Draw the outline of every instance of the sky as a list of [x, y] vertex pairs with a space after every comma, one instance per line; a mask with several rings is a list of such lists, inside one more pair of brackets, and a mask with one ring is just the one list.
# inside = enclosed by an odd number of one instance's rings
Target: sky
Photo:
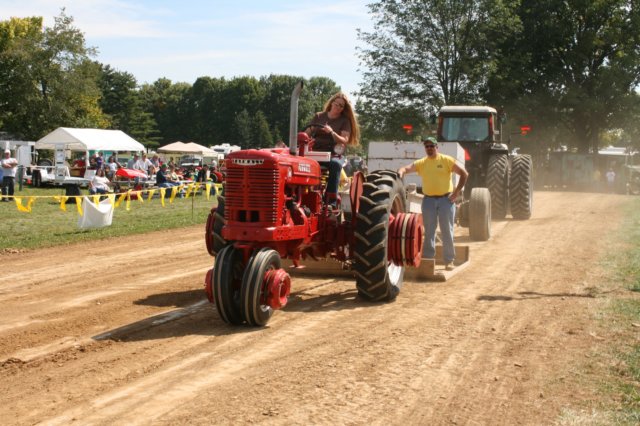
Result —
[[242, 76], [262, 77], [272, 74], [284, 74], [309, 78], [315, 76], [328, 77], [352, 97], [359, 87], [362, 78], [356, 46], [364, 46], [357, 38], [357, 30], [371, 31], [372, 23], [365, 0], [328, 0], [320, 1], [298, 0], [188, 0], [178, 1], [156, 0], [0, 0], [0, 21], [15, 17], [43, 16], [45, 26], [51, 27], [63, 7], [66, 14], [74, 19], [73, 25], [84, 34], [86, 46], [97, 48], [99, 54], [94, 59], [119, 71], [132, 73], [139, 84], [152, 83], [160, 78], [167, 78], [174, 82], [194, 83], [201, 76], [232, 78]]

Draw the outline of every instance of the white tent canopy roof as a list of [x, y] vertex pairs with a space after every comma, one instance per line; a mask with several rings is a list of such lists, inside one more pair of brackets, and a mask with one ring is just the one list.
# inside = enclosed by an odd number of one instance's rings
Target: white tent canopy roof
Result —
[[190, 142], [186, 144], [189, 148], [203, 155], [204, 156], [212, 156], [217, 155], [215, 151], [205, 146], [203, 146], [193, 142]]
[[193, 142], [184, 143], [180, 141], [178, 141], [159, 148], [158, 151], [161, 152], [170, 152], [190, 154], [198, 154], [206, 157], [209, 156], [217, 156], [216, 152], [211, 149]]
[[35, 145], [35, 149], [56, 149], [57, 146], [64, 145], [64, 149], [79, 150], [84, 151], [91, 150], [100, 151], [104, 150], [109, 151], [145, 151], [145, 147], [140, 143], [123, 132], [119, 130], [87, 129], [60, 127], [37, 141]]
[[166, 145], [159, 148], [158, 149], [159, 152], [185, 152], [186, 146], [187, 144], [184, 143], [180, 141], [179, 141]]

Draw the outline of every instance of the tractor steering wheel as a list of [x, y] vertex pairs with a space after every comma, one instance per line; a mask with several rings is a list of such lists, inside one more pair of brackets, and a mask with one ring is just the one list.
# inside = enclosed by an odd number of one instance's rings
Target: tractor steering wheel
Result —
[[[333, 148], [332, 150], [332, 154], [339, 156], [343, 155], [346, 147], [342, 144], [334, 142]], [[302, 129], [303, 132], [310, 128], [324, 128], [325, 126], [326, 125], [316, 124], [309, 124]], [[316, 132], [312, 130], [311, 136], [315, 139]]]
[[[312, 128], [324, 128], [324, 125], [316, 124], [310, 124], [306, 126], [300, 131], [305, 132], [307, 129]], [[311, 136], [314, 137], [316, 132], [314, 131], [312, 131]]]

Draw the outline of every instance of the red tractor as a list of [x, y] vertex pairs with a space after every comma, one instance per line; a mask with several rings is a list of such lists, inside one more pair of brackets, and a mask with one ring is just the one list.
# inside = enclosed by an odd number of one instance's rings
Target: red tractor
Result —
[[253, 149], [232, 152], [224, 160], [225, 183], [216, 208], [212, 209], [207, 221], [205, 238], [208, 251], [215, 259], [214, 268], [207, 272], [205, 288], [209, 301], [214, 303], [221, 318], [229, 324], [266, 325], [275, 310], [285, 307], [291, 288], [291, 278], [280, 262], [284, 258], [291, 259], [295, 268], [305, 259], [332, 258], [353, 271], [359, 296], [372, 301], [390, 301], [395, 299], [403, 282], [405, 266], [418, 266], [421, 260], [423, 237], [422, 215], [407, 213], [405, 186], [394, 171], [375, 171], [366, 176], [359, 172], [354, 176], [349, 195], [350, 211], [332, 207], [322, 199], [327, 173], [318, 162], [329, 161], [330, 153], [312, 152], [313, 139], [304, 132], [297, 133], [297, 105], [303, 83], [298, 83], [292, 94], [289, 148]]

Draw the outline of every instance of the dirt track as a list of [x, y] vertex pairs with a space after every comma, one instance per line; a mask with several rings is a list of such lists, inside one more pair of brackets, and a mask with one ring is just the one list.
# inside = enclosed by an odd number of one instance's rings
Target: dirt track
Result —
[[204, 246], [202, 227], [24, 253], [1, 255], [0, 319], [0, 424], [6, 424], [187, 424], [549, 424], [558, 419], [562, 409], [579, 407], [596, 396], [581, 384], [577, 368], [595, 346], [606, 344], [596, 331], [593, 307], [602, 301], [597, 262], [606, 249], [604, 236], [619, 225], [619, 206], [627, 199], [623, 196], [564, 192], [535, 192], [533, 219], [502, 223], [492, 241], [471, 244], [471, 266], [446, 283], [406, 283], [395, 303], [374, 305], [358, 300], [353, 280], [294, 278], [292, 299], [284, 311], [276, 312], [267, 328], [229, 327], [221, 321], [201, 290], [204, 276], [213, 263]]

